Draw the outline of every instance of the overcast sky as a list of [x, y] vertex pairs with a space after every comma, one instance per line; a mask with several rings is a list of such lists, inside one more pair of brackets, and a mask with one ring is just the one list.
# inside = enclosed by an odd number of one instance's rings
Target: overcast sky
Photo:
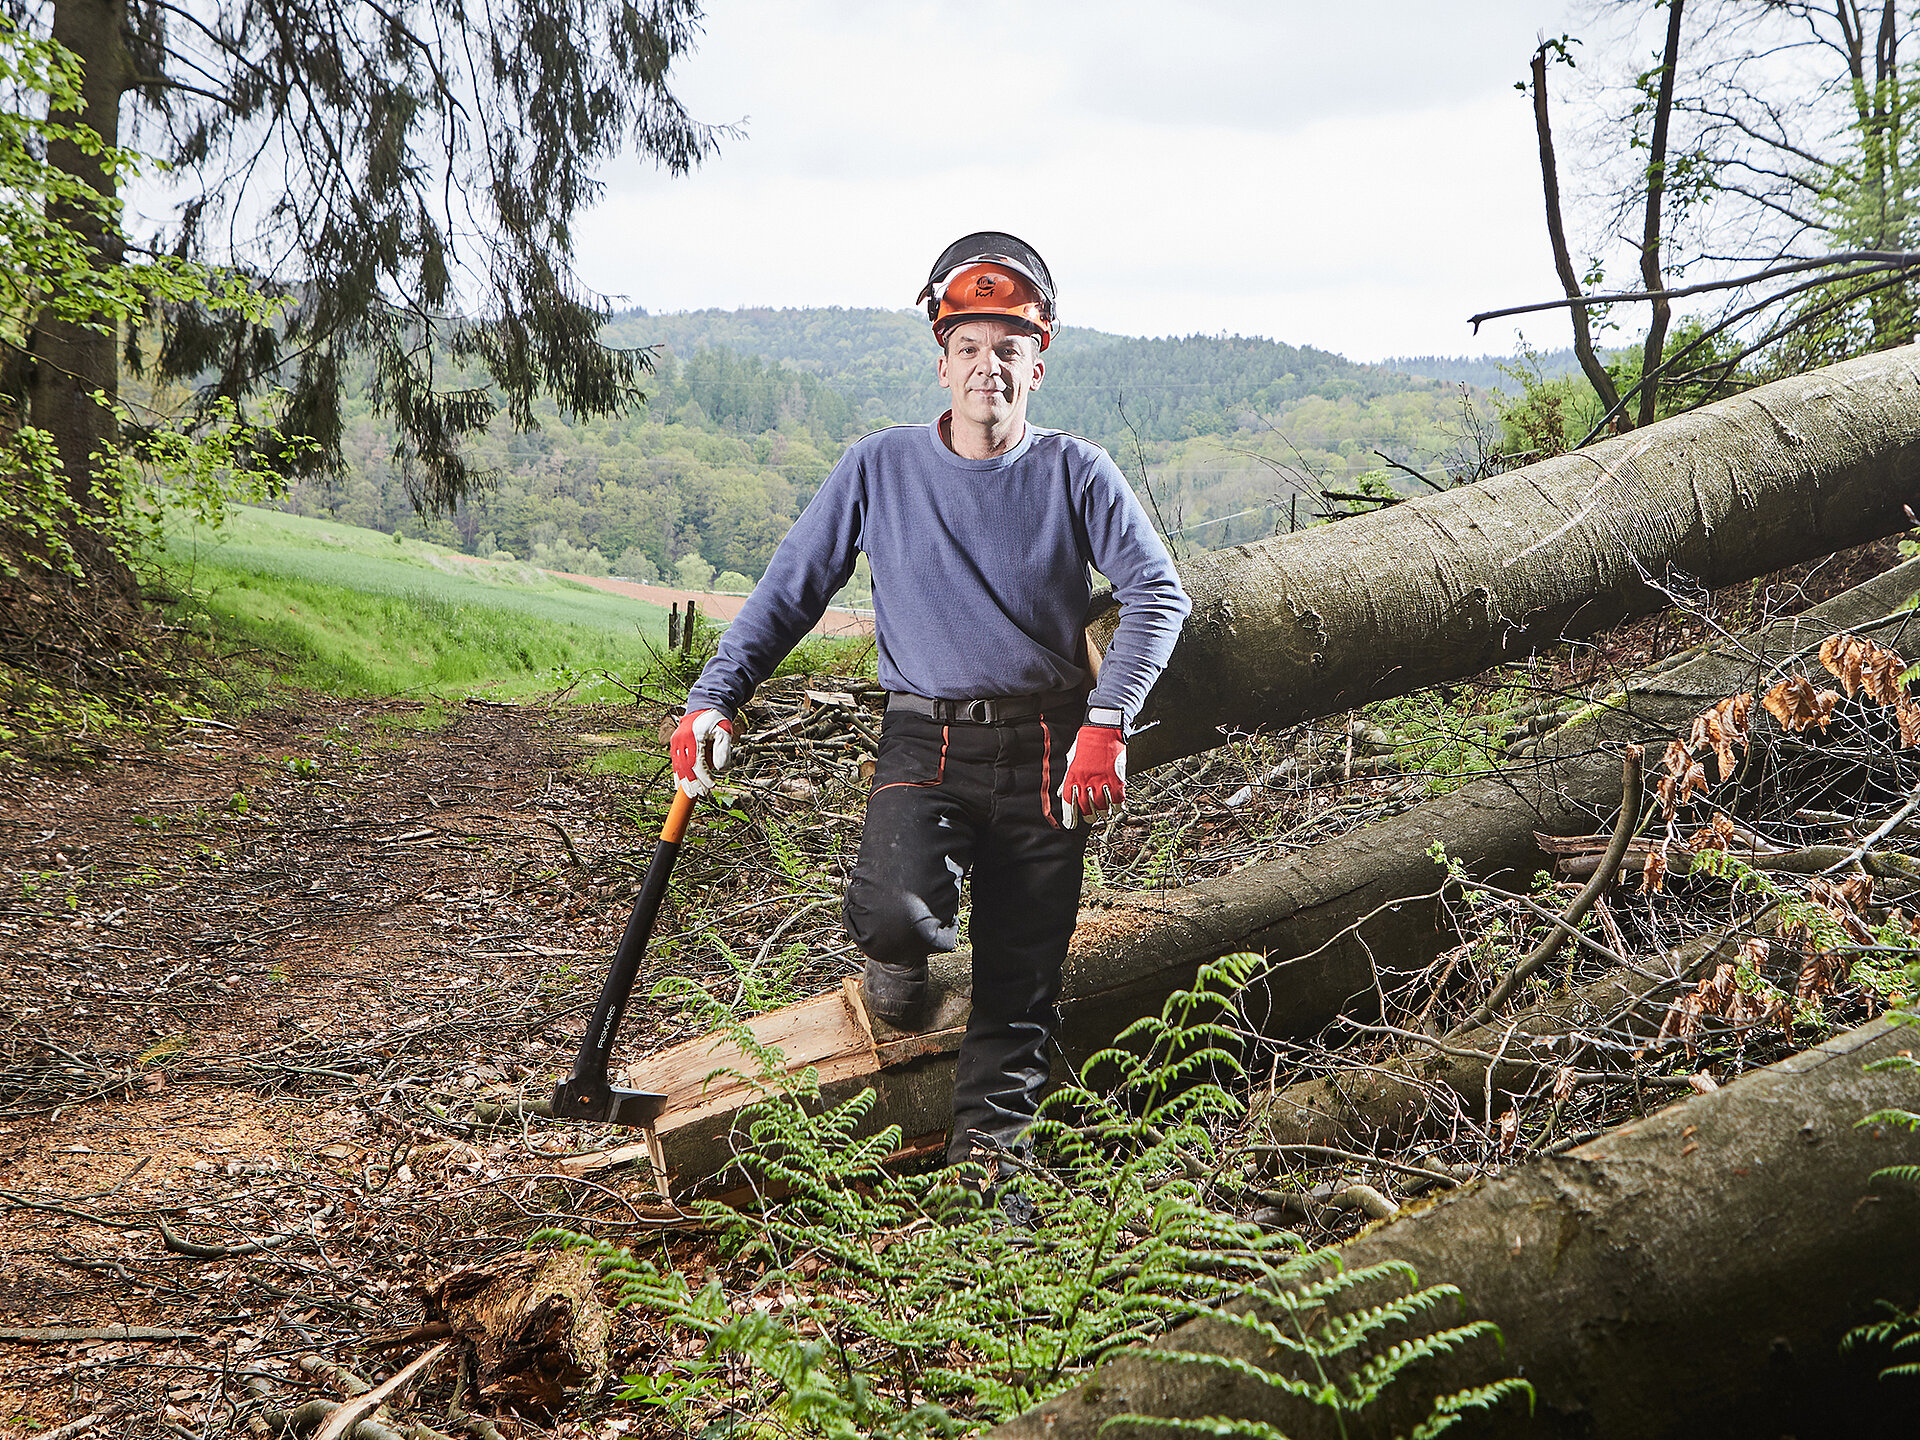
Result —
[[[1375, 0], [1356, 8], [1306, 0], [1196, 0], [924, 4], [901, 0], [712, 0], [700, 51], [676, 67], [676, 90], [699, 119], [743, 123], [746, 132], [691, 177], [677, 180], [631, 159], [608, 172], [608, 194], [579, 229], [580, 272], [594, 288], [653, 311], [762, 305], [909, 306], [937, 252], [970, 229], [1006, 229], [1033, 243], [1054, 270], [1064, 321], [1130, 334], [1244, 333], [1318, 346], [1364, 361], [1392, 355], [1512, 353], [1513, 328], [1465, 324], [1473, 311], [1558, 294], [1546, 242], [1531, 118], [1519, 81], [1539, 36], [1574, 29], [1568, 0]], [[1545, 349], [1567, 344], [1563, 321], [1549, 315], [1526, 322], [1528, 340]]]

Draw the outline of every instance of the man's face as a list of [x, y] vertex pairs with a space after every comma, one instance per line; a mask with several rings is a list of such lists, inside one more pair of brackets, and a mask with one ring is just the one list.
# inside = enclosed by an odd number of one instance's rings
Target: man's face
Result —
[[955, 418], [978, 426], [997, 426], [1024, 412], [1027, 395], [1040, 384], [1045, 369], [1036, 337], [1002, 320], [985, 319], [963, 323], [950, 331], [938, 367], [939, 383], [950, 390]]

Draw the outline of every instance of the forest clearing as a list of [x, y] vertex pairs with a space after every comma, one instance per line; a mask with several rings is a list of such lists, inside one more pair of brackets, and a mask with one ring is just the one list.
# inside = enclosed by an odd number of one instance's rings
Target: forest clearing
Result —
[[1333, 1440], [1796, 1440], [1914, 1433], [1920, 1392], [1920, 148], [1915, 0], [1380, 0], [1362, 16], [1307, 3], [938, 8], [817, 1], [17, 0], [0, 15], [0, 1440]]

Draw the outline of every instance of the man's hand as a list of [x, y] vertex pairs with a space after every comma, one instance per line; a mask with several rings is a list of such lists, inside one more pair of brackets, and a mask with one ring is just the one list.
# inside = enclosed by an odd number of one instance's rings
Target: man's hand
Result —
[[1082, 726], [1068, 754], [1065, 778], [1060, 789], [1062, 824], [1069, 829], [1075, 828], [1081, 815], [1091, 816], [1121, 805], [1125, 798], [1125, 741], [1120, 728], [1087, 724]]
[[698, 798], [713, 790], [715, 776], [727, 768], [731, 758], [733, 742], [733, 721], [718, 710], [703, 709], [683, 716], [671, 737], [670, 752], [678, 787], [691, 798]]

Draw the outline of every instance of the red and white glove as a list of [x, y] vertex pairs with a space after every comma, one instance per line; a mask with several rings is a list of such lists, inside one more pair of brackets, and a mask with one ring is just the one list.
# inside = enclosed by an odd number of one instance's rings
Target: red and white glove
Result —
[[1060, 789], [1062, 824], [1069, 829], [1075, 828], [1082, 814], [1089, 817], [1123, 804], [1125, 797], [1125, 743], [1122, 730], [1116, 727], [1087, 724], [1082, 726], [1067, 756], [1066, 774]]
[[698, 798], [713, 790], [716, 776], [730, 764], [734, 735], [732, 721], [722, 711], [703, 709], [682, 716], [671, 738], [670, 753], [678, 787], [691, 798]]

